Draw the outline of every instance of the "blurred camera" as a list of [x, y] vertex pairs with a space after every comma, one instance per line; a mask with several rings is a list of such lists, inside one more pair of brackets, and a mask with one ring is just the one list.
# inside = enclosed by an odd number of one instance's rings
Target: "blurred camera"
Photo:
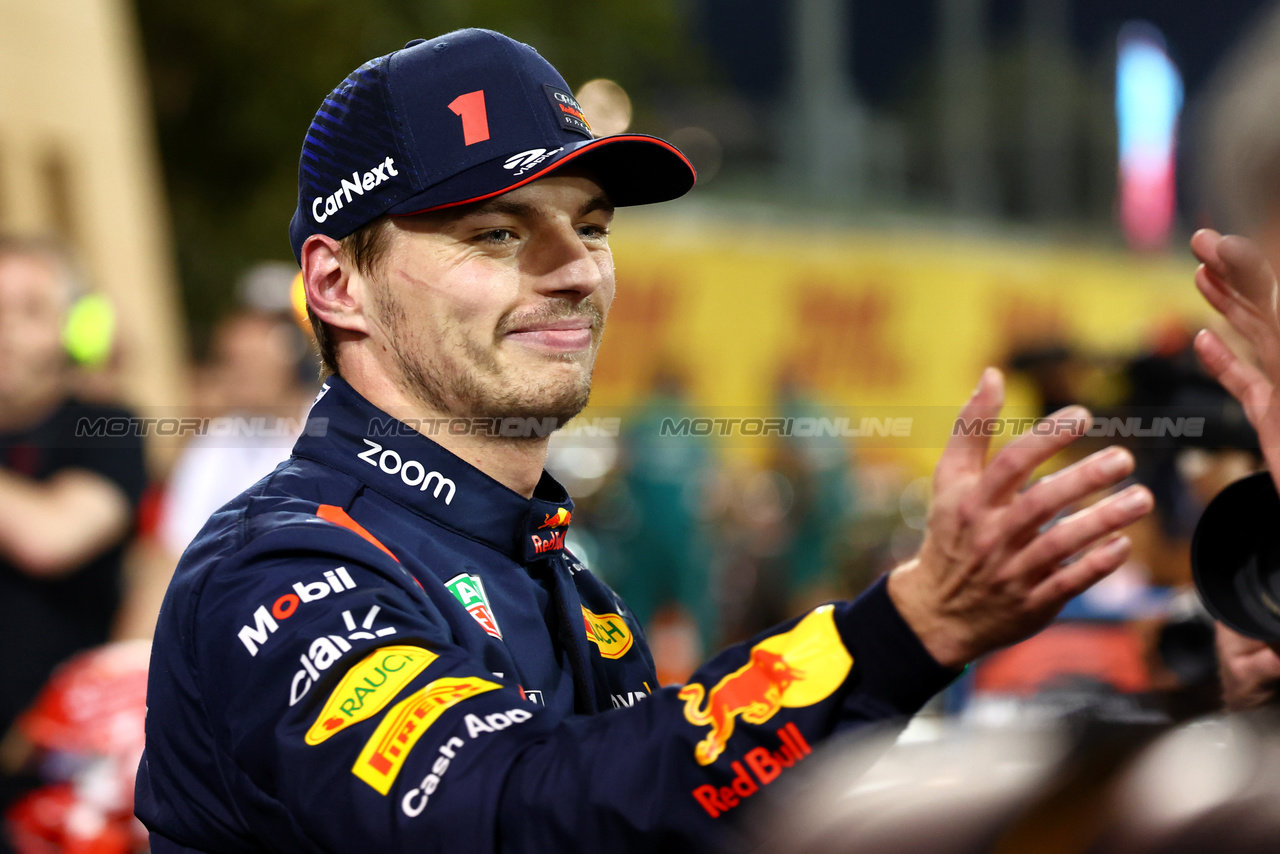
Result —
[[1191, 548], [1191, 559], [1194, 581], [1208, 611], [1217, 619], [1240, 634], [1271, 643], [1280, 642], [1280, 498], [1269, 472], [1260, 472], [1235, 482], [1223, 490], [1206, 508], [1195, 530]]

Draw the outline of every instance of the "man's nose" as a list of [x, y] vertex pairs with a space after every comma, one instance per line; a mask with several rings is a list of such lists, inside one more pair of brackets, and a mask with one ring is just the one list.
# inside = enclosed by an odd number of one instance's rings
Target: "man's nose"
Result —
[[535, 278], [535, 289], [541, 294], [582, 299], [589, 296], [602, 286], [604, 279], [597, 250], [586, 244], [575, 228], [565, 226], [545, 235], [539, 243], [538, 249], [530, 260]]

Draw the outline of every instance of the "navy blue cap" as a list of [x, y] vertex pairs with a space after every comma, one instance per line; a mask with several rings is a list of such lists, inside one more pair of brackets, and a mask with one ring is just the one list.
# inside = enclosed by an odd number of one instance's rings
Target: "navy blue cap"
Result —
[[291, 243], [296, 259], [307, 236], [319, 233], [338, 239], [384, 214], [407, 215], [483, 200], [531, 182], [572, 161], [589, 166], [615, 206], [636, 205], [669, 200], [683, 195], [695, 184], [694, 168], [675, 146], [655, 137], [628, 133], [597, 138], [561, 75], [532, 48], [493, 31], [467, 28], [428, 41], [414, 40], [403, 49], [363, 64], [326, 98], [309, 127], [300, 158], [298, 206], [290, 224]]

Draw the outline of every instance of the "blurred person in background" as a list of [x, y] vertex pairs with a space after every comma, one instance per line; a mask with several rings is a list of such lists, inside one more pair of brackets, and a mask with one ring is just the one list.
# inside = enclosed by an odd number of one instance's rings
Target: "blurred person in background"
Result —
[[701, 660], [703, 652], [717, 642], [720, 628], [712, 590], [713, 549], [706, 517], [710, 479], [716, 476], [716, 467], [710, 440], [694, 436], [662, 436], [660, 429], [664, 419], [679, 420], [693, 415], [682, 371], [666, 363], [655, 370], [649, 394], [637, 404], [634, 417], [626, 419], [620, 441], [620, 473], [614, 486], [625, 494], [619, 498], [628, 511], [610, 532], [618, 566], [610, 581], [649, 634], [661, 684], [683, 683]]
[[[820, 434], [809, 437], [780, 436], [773, 450], [772, 467], [786, 478], [791, 487], [792, 497], [787, 514], [788, 541], [784, 554], [787, 571], [785, 597], [790, 614], [837, 597], [839, 586], [838, 572], [844, 535], [855, 516], [857, 487], [847, 440], [841, 437]], [[791, 365], [780, 374], [776, 386], [775, 408], [779, 417], [820, 419], [832, 413], [818, 401], [814, 392], [805, 385], [802, 371]]]
[[[815, 429], [812, 434], [771, 436], [763, 467], [738, 473], [725, 516], [724, 538], [729, 556], [719, 597], [724, 604], [724, 640], [741, 641], [793, 614], [861, 590], [845, 590], [850, 579], [841, 578], [841, 561], [855, 514], [856, 489], [847, 439]], [[801, 368], [789, 364], [778, 374], [771, 418], [808, 419], [815, 424], [833, 415], [806, 386]]]
[[141, 439], [128, 429], [122, 436], [85, 436], [81, 425], [101, 419], [128, 419], [125, 410], [98, 404], [80, 404], [70, 394], [71, 364], [62, 336], [68, 311], [81, 286], [70, 258], [56, 243], [43, 239], [0, 236], [0, 644], [5, 651], [0, 660], [0, 732], [5, 734], [0, 757], [3, 807], [35, 781], [25, 768], [26, 746], [13, 728], [14, 721], [35, 696], [56, 665], [74, 653], [107, 642], [121, 597], [122, 555], [131, 530], [134, 511], [147, 483]]
[[202, 396], [215, 423], [226, 429], [212, 429], [193, 438], [181, 452], [168, 483], [160, 526], [162, 542], [176, 558], [216, 510], [285, 460], [300, 432], [307, 407], [315, 391], [302, 377], [304, 362], [309, 363], [307, 343], [291, 316], [283, 310], [240, 308], [221, 321], [213, 331], [210, 358], [204, 367]]

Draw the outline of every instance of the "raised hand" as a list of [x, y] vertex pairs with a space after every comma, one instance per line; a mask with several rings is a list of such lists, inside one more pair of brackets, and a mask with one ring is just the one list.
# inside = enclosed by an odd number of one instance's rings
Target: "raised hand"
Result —
[[[955, 431], [934, 472], [934, 501], [924, 542], [916, 559], [892, 571], [888, 591], [904, 618], [939, 664], [958, 667], [989, 650], [1024, 638], [1043, 627], [1074, 597], [1124, 563], [1131, 545], [1126, 536], [1110, 536], [1148, 513], [1154, 502], [1146, 488], [1135, 485], [1070, 515], [1043, 531], [1043, 526], [1064, 510], [1093, 493], [1116, 484], [1131, 472], [1135, 461], [1129, 451], [1113, 446], [1023, 488], [1034, 469], [1082, 435], [1089, 423], [1089, 413], [1081, 407], [1067, 407], [1008, 444], [988, 462], [989, 437]], [[1003, 404], [1003, 380], [999, 372], [989, 367], [959, 417], [965, 422], [997, 416]]]
[[1280, 319], [1277, 308], [1278, 291], [1276, 277], [1258, 247], [1246, 238], [1232, 235], [1225, 236], [1204, 228], [1193, 236], [1190, 247], [1201, 263], [1195, 274], [1196, 286], [1207, 300], [1249, 344], [1257, 361], [1256, 366], [1230, 350], [1219, 336], [1207, 330], [1200, 332], [1195, 341], [1196, 353], [1208, 371], [1242, 404], [1246, 416], [1258, 434], [1262, 450], [1274, 477], [1280, 470], [1280, 404], [1275, 387], [1280, 378]]

